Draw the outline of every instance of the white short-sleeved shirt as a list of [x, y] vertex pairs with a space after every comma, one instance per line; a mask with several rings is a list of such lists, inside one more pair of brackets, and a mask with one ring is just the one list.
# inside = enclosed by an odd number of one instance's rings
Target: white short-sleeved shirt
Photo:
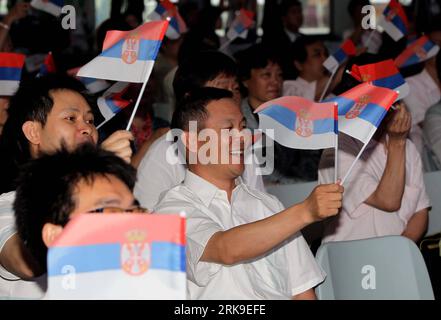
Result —
[[424, 146], [423, 131], [419, 125], [419, 124], [423, 122], [427, 111], [430, 107], [437, 103], [441, 100], [441, 91], [425, 68], [422, 72], [416, 75], [406, 78], [406, 81], [410, 87], [409, 94], [404, 100], [412, 117], [412, 125], [409, 137], [415, 145], [421, 155]]
[[441, 103], [438, 103], [430, 108], [426, 114], [423, 129], [424, 127], [425, 148], [426, 152], [424, 153], [425, 159], [425, 167], [427, 171], [434, 171], [441, 170]]
[[317, 87], [317, 81], [309, 82], [304, 79], [298, 76], [296, 80], [290, 80], [284, 81], [283, 86], [283, 96], [299, 96], [309, 100], [314, 101]]
[[[406, 182], [400, 210], [393, 212], [386, 212], [375, 208], [364, 203], [376, 189], [381, 179], [386, 166], [387, 156], [384, 144], [371, 140], [355, 166], [345, 185], [345, 191], [343, 197], [343, 206], [340, 214], [325, 221], [325, 234], [322, 242], [352, 240], [391, 235], [400, 235], [405, 229], [410, 218], [417, 212], [430, 206], [430, 202], [426, 192], [424, 183], [421, 158], [414, 145], [409, 139], [406, 144]], [[362, 146], [360, 141], [340, 133], [339, 138], [339, 168], [340, 176], [345, 175]], [[319, 167], [319, 183], [332, 183], [334, 179], [334, 149], [326, 149], [322, 156]]]
[[[176, 144], [172, 144], [169, 140], [168, 142], [165, 134], [153, 143], [139, 165], [137, 173], [137, 182], [134, 189], [134, 195], [144, 207], [152, 209], [159, 199], [161, 193], [166, 191], [179, 184], [184, 180], [186, 170], [185, 159], [182, 154], [177, 152]], [[247, 184], [259, 190], [264, 190], [262, 177], [256, 173], [258, 169], [257, 165], [254, 163], [245, 165], [245, 169], [243, 177]]]
[[187, 295], [189, 299], [288, 299], [317, 285], [324, 280], [325, 274], [317, 264], [302, 235], [298, 233], [271, 251], [263, 257], [229, 266], [213, 263], [201, 262], [200, 259], [209, 240], [216, 232], [225, 231], [240, 225], [254, 222], [265, 218], [283, 210], [283, 205], [274, 197], [263, 192], [252, 189], [244, 184], [241, 178], [237, 179], [230, 203], [227, 197], [227, 193], [187, 170], [186, 178], [183, 183], [170, 190], [163, 196], [155, 209], [155, 212], [166, 213], [186, 212], [187, 218], [187, 244], [186, 248], [187, 258]]
[[[46, 288], [46, 278], [44, 277], [35, 279], [35, 281], [27, 281], [23, 280], [9, 272], [0, 264], [0, 299], [39, 299], [44, 296]], [[15, 218], [13, 210], [13, 203], [15, 199], [15, 192], [11, 192], [0, 195], [0, 252], [8, 240], [16, 233]]]

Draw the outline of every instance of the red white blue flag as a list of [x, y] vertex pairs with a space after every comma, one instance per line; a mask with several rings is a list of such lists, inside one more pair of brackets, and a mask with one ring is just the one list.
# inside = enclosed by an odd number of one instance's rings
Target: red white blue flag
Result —
[[284, 146], [295, 149], [304, 149], [309, 150], [330, 148], [336, 146], [336, 137], [338, 132], [337, 113], [337, 106], [334, 102], [326, 103], [316, 103], [300, 97], [292, 96], [288, 96], [272, 100], [260, 106], [255, 112], [259, 117], [259, 129], [264, 131], [270, 138]]
[[422, 36], [417, 40], [409, 44], [409, 45], [395, 60], [395, 64], [398, 68], [402, 68], [410, 66], [419, 63], [423, 62], [437, 55], [439, 51], [439, 46], [434, 43], [426, 36]]
[[111, 119], [118, 113], [123, 109], [127, 107], [132, 101], [124, 98], [124, 95], [127, 91], [130, 84], [123, 82], [117, 82], [108, 89], [103, 95], [104, 96], [99, 97], [97, 102], [100, 112], [104, 118], [104, 121], [96, 128], [99, 128]]
[[330, 55], [327, 59], [323, 64], [325, 68], [331, 72], [334, 72], [339, 66], [343, 64], [348, 57], [355, 56], [356, 54], [356, 47], [351, 39], [347, 39], [334, 54]]
[[181, 16], [176, 6], [168, 0], [161, 0], [157, 5], [154, 11], [149, 15], [149, 19], [153, 21], [158, 20], [165, 20], [169, 21], [169, 25], [166, 33], [166, 37], [170, 39], [178, 39], [182, 33], [187, 32], [187, 27], [185, 22]]
[[379, 24], [384, 30], [393, 40], [397, 41], [407, 35], [409, 31], [409, 23], [405, 12], [403, 8], [400, 3], [396, 0], [391, 0], [384, 10], [382, 15], [379, 20]]
[[168, 25], [168, 21], [155, 21], [145, 23], [139, 27], [131, 31], [109, 31], [106, 36], [103, 46], [103, 50], [101, 54], [80, 69], [77, 76], [84, 77], [128, 82], [141, 83], [147, 81], [150, 75], [162, 41]]
[[19, 87], [23, 68], [25, 61], [25, 55], [13, 53], [0, 53], [0, 96], [13, 96]]
[[228, 39], [232, 40], [238, 37], [244, 38], [245, 39], [247, 37], [249, 29], [253, 26], [254, 22], [254, 16], [255, 14], [251, 11], [243, 9], [241, 9], [233, 21], [226, 35]]
[[61, 12], [64, 5], [64, 0], [32, 0], [31, 5], [33, 7], [40, 10], [44, 11], [57, 17], [61, 15], [62, 12]]
[[48, 250], [48, 287], [46, 299], [159, 299], [184, 300], [186, 296], [185, 226], [185, 218], [176, 215], [130, 214], [79, 214], [70, 221], [54, 244]]

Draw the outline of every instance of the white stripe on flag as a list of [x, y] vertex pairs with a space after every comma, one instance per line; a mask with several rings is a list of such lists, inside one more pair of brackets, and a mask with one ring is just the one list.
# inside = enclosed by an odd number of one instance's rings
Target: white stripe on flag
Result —
[[324, 149], [328, 148], [335, 147], [335, 138], [336, 134], [332, 132], [321, 134], [317, 134], [307, 137], [301, 137], [294, 132], [290, 130], [276, 121], [274, 119], [263, 114], [259, 114], [259, 128], [264, 130], [267, 129], [274, 129], [273, 133], [268, 131], [265, 132], [270, 138], [283, 145], [287, 147], [296, 149], [315, 150]]
[[339, 121], [338, 123], [339, 127], [339, 131], [344, 133], [359, 140], [364, 143], [368, 143], [371, 137], [373, 130], [374, 132], [377, 128], [369, 122], [360, 118], [346, 119], [345, 116], [339, 116]]
[[110, 83], [107, 82], [107, 81], [99, 79], [96, 79], [96, 81], [94, 81], [86, 85], [86, 89], [91, 93], [94, 94], [102, 91], [110, 87]]
[[65, 299], [69, 300], [88, 299], [119, 299], [123, 300], [130, 299], [160, 300], [164, 299], [171, 300], [186, 300], [186, 272], [175, 272], [164, 270], [149, 270], [144, 274], [140, 276], [132, 276], [125, 273], [121, 270], [101, 271], [97, 272], [75, 273], [71, 283], [66, 285], [69, 274], [52, 277], [48, 277], [48, 290], [44, 299], [50, 299], [54, 300]]
[[104, 121], [108, 121], [109, 120], [115, 115], [106, 103], [105, 98], [101, 97], [99, 97], [97, 101], [98, 107], [102, 116], [104, 117]]
[[383, 17], [385, 16], [381, 16], [379, 20], [379, 23], [387, 34], [395, 41], [397, 41], [401, 39], [404, 36], [400, 29], [399, 29], [392, 23], [388, 21]]
[[4, 80], [0, 80], [0, 96], [13, 96], [19, 87], [20, 82], [18, 81], [12, 81]]
[[30, 5], [37, 9], [44, 11], [53, 15], [57, 17], [61, 15], [61, 10], [62, 8], [50, 2], [44, 2], [41, 0], [33, 0]]
[[438, 45], [435, 45], [432, 49], [428, 51], [427, 55], [427, 59], [425, 60], [427, 60], [437, 55], [439, 51], [439, 49], [440, 49]]
[[397, 97], [396, 101], [403, 99], [407, 97], [410, 91], [409, 85], [406, 81], [405, 83], [398, 87], [394, 89], [394, 90], [399, 92], [399, 96]]
[[337, 61], [333, 55], [330, 55], [327, 59], [323, 64], [324, 67], [330, 72], [334, 72], [334, 71], [339, 65], [338, 61]]
[[78, 76], [84, 77], [104, 79], [118, 81], [142, 83], [150, 76], [154, 63], [152, 60], [144, 61], [139, 60], [132, 64], [126, 64], [119, 58], [115, 58], [98, 56], [79, 70]]

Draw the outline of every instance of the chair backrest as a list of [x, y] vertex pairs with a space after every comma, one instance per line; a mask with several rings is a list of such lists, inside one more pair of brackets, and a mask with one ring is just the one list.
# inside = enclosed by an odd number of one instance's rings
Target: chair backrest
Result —
[[441, 232], [441, 199], [440, 195], [441, 189], [441, 171], [434, 172], [424, 173], [424, 179], [427, 193], [430, 199], [432, 205], [432, 209], [429, 214], [429, 219], [427, 235], [432, 235]]
[[369, 300], [373, 299], [380, 300], [384, 299], [403, 300], [433, 300], [434, 296], [428, 272], [422, 256], [416, 245], [407, 238], [399, 236], [390, 236], [360, 240], [324, 243], [319, 249], [316, 258], [319, 264], [327, 274], [325, 281], [316, 288], [317, 298], [324, 300], [357, 300], [362, 299]]

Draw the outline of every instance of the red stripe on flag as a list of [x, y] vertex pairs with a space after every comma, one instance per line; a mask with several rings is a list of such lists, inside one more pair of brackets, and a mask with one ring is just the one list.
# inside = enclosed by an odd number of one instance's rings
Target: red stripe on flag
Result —
[[394, 61], [396, 66], [399, 67], [403, 65], [409, 58], [415, 54], [418, 49], [418, 48], [422, 48], [427, 41], [430, 41], [428, 37], [427, 36], [423, 36], [419, 38], [419, 39], [415, 41], [404, 50]]
[[394, 91], [386, 88], [374, 86], [366, 82], [361, 84], [340, 95], [340, 96], [350, 100], [357, 101], [363, 96], [367, 99], [366, 103], [372, 103], [382, 107], [388, 110], [399, 95]]
[[157, 40], [161, 41], [165, 35], [168, 25], [168, 20], [162, 21], [154, 21], [145, 23], [137, 28], [133, 30], [129, 31], [119, 31], [113, 30], [107, 32], [106, 37], [103, 44], [103, 51], [113, 46], [121, 40], [126, 39], [131, 37], [136, 38], [147, 40]]
[[26, 56], [22, 54], [10, 53], [0, 53], [0, 67], [17, 68], [22, 68], [25, 62], [25, 58]]
[[[177, 215], [134, 214], [104, 214], [79, 214], [72, 219], [63, 231], [63, 236], [56, 240], [52, 246], [54, 247], [67, 246], [76, 246], [97, 244], [120, 243], [125, 243], [130, 242], [129, 237], [143, 236], [143, 241], [150, 242], [155, 241], [175, 243], [181, 245], [185, 245], [185, 231], [183, 237], [181, 234], [183, 227], [182, 218]], [[70, 232], [70, 229], [75, 228], [78, 224], [82, 226], [83, 233]], [[168, 230], [176, 230], [175, 235]]]
[[341, 47], [344, 52], [349, 56], [355, 56], [356, 54], [356, 47], [352, 40], [351, 39], [347, 39], [342, 45]]
[[392, 59], [387, 60], [376, 63], [359, 66], [353, 65], [351, 72], [351, 75], [359, 81], [365, 82], [372, 81], [389, 77], [398, 74], [399, 72]]
[[406, 14], [401, 4], [396, 0], [391, 0], [389, 4], [390, 9], [394, 11], [401, 19], [405, 25], [407, 30], [409, 29], [409, 22]]

